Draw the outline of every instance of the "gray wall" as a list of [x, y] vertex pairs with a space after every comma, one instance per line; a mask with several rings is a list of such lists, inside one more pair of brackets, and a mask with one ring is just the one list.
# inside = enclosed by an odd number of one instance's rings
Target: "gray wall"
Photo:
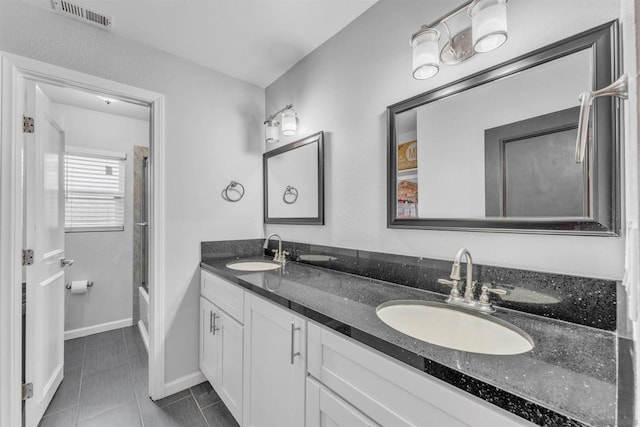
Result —
[[[280, 145], [324, 129], [327, 133], [326, 156], [326, 221], [325, 227], [269, 225], [266, 231], [278, 233], [288, 240], [450, 260], [461, 246], [470, 249], [475, 261], [486, 264], [614, 279], [622, 279], [624, 262], [624, 238], [576, 237], [506, 233], [459, 232], [387, 229], [386, 224], [386, 106], [445, 84], [608, 21], [622, 17], [625, 45], [633, 46], [635, 39], [633, 20], [621, 15], [621, 1], [615, 0], [513, 0], [508, 3], [509, 39], [503, 47], [456, 66], [441, 66], [440, 74], [429, 80], [419, 81], [412, 78], [409, 38], [421, 25], [437, 19], [453, 7], [453, 2], [413, 0], [382, 0], [334, 37], [309, 55], [266, 89], [267, 111], [275, 111], [283, 105], [292, 102], [299, 116], [299, 131], [296, 137], [282, 137]], [[635, 52], [626, 50], [625, 71], [635, 76]], [[627, 114], [635, 114], [635, 104], [629, 102]]]
[[[170, 382], [198, 371], [198, 312], [200, 241], [207, 241], [262, 236], [262, 193], [261, 186], [262, 122], [264, 118], [264, 90], [157, 50], [117, 37], [112, 34], [18, 1], [0, 1], [0, 50], [161, 93], [166, 96], [165, 127], [166, 149], [165, 169], [166, 185], [166, 234], [166, 305], [163, 312], [166, 328], [166, 381]], [[219, 193], [233, 179], [239, 181], [248, 189], [241, 202], [231, 203], [222, 200]]]

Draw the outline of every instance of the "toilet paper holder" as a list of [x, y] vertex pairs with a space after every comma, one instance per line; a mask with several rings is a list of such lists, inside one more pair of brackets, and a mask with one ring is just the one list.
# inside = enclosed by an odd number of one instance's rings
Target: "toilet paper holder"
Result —
[[[93, 281], [88, 281], [87, 283], [87, 287], [92, 287], [94, 283]], [[65, 288], [69, 290], [71, 289], [71, 283], [66, 283]]]

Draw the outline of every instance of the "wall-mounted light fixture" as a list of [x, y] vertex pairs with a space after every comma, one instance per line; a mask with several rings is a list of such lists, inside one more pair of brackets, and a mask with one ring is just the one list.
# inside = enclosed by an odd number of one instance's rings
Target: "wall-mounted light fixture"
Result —
[[[438, 73], [440, 62], [450, 66], [463, 62], [472, 57], [477, 53], [484, 53], [496, 49], [506, 42], [508, 36], [507, 31], [507, 21], [506, 4], [508, 0], [473, 0], [466, 3], [429, 25], [424, 25], [415, 33], [411, 36], [410, 43], [413, 54], [413, 78], [418, 79], [427, 79]], [[442, 27], [448, 38], [441, 49], [439, 43], [441, 32], [436, 27]]]
[[295, 135], [297, 128], [297, 115], [293, 108], [293, 104], [288, 104], [283, 108], [270, 116], [264, 121], [265, 131], [265, 138], [267, 143], [275, 143], [279, 141], [280, 127], [284, 136], [291, 136]]

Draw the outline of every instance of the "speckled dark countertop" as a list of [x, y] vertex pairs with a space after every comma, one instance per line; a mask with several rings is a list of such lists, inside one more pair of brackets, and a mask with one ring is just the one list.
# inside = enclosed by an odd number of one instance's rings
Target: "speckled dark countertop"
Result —
[[616, 425], [616, 333], [501, 308], [493, 316], [512, 323], [528, 333], [535, 343], [534, 349], [521, 355], [501, 356], [485, 355], [447, 349], [415, 339], [396, 331], [385, 324], [377, 317], [375, 309], [380, 303], [401, 299], [414, 299], [430, 301], [443, 301], [443, 296], [432, 292], [293, 262], [287, 263], [284, 269], [267, 272], [242, 272], [225, 268], [230, 259], [203, 259], [201, 267], [249, 290], [380, 351], [415, 368], [425, 372], [539, 425], [560, 426], [582, 425], [611, 426]]

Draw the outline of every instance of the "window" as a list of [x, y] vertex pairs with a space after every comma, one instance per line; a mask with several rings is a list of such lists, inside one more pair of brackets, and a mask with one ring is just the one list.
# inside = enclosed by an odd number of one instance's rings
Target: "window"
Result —
[[124, 231], [124, 184], [126, 155], [122, 154], [68, 147], [65, 154], [65, 232], [107, 231]]

